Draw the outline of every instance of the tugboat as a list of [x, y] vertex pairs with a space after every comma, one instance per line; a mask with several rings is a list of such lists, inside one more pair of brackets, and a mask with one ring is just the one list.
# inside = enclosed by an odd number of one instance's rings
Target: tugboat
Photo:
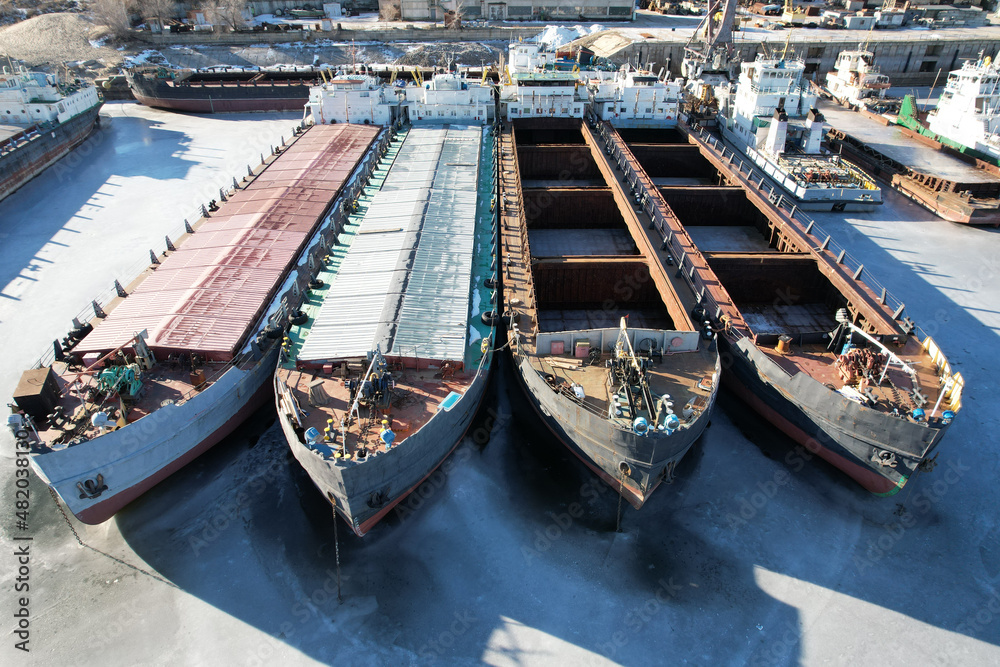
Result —
[[0, 79], [0, 201], [6, 197], [72, 150], [87, 138], [97, 123], [102, 102], [94, 86], [80, 82], [66, 83], [59, 81], [56, 75], [24, 70], [12, 71], [5, 66]]
[[936, 107], [927, 114], [926, 123], [922, 121], [913, 95], [905, 96], [897, 121], [901, 125], [934, 144], [945, 146], [965, 155], [995, 166], [1000, 165], [1000, 66], [989, 57], [981, 54], [976, 62], [965, 61], [960, 69], [949, 72], [946, 85]]
[[870, 211], [882, 203], [881, 191], [872, 178], [854, 165], [838, 156], [824, 153], [821, 146], [825, 133], [824, 117], [815, 107], [816, 95], [802, 86], [805, 63], [797, 58], [768, 56], [761, 54], [752, 62], [742, 62], [734, 99], [726, 97], [719, 113], [719, 125], [723, 137], [750, 162], [756, 166], [804, 210]]
[[841, 105], [857, 110], [863, 110], [879, 114], [899, 111], [899, 99], [886, 98], [886, 94], [891, 85], [888, 76], [881, 73], [874, 61], [874, 53], [860, 45], [857, 50], [842, 51], [837, 58], [834, 71], [826, 74], [826, 88], [832, 98]]
[[166, 252], [150, 252], [152, 264], [131, 282], [116, 282], [108, 300], [94, 299], [89, 316], [75, 318], [73, 329], [21, 377], [7, 423], [36, 473], [83, 523], [99, 524], [220, 441], [271, 397], [271, 381], [283, 332], [297, 308], [314, 267], [313, 257], [324, 252], [341, 219], [346, 203], [353, 200], [371, 170], [380, 130], [371, 126], [339, 124], [300, 131], [242, 183], [220, 193], [221, 202], [203, 208], [203, 216], [175, 243], [166, 238]]
[[[719, 353], [712, 333], [690, 318], [696, 295], [684, 278], [666, 270], [658, 254], [662, 239], [650, 235], [648, 214], [633, 207], [634, 172], [619, 170], [589, 125], [573, 119], [531, 119], [502, 124], [500, 147], [504, 305], [507, 339], [519, 384], [546, 427], [579, 459], [634, 507], [640, 508], [660, 484], [673, 480], [679, 462], [704, 432], [714, 406], [720, 375]], [[550, 172], [562, 168], [568, 179]]]
[[367, 188], [356, 202], [349, 221], [325, 256], [316, 257], [319, 272], [306, 302], [293, 320], [274, 377], [278, 416], [291, 451], [332, 507], [362, 537], [442, 463], [463, 438], [484, 396], [492, 362], [495, 328], [494, 149], [495, 136], [490, 129], [459, 125], [422, 125], [400, 130]]

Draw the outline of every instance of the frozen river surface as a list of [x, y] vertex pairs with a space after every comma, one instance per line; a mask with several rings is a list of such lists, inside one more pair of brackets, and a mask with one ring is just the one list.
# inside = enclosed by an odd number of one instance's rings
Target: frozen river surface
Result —
[[[817, 220], [907, 304], [907, 312], [935, 337], [967, 382], [964, 408], [941, 447], [936, 471], [916, 477], [897, 498], [874, 498], [820, 460], [804, 461], [785, 439], [726, 393], [707, 433], [679, 468], [674, 485], [662, 487], [639, 513], [626, 506], [616, 533], [617, 497], [533, 423], [503, 364], [480, 424], [440, 472], [363, 540], [338, 527], [343, 603], [338, 603], [335, 526], [327, 504], [289, 454], [268, 408], [220, 445], [100, 527], [71, 522], [86, 547], [80, 545], [41, 482], [32, 480], [29, 529], [15, 530], [12, 441], [5, 431], [0, 462], [0, 627], [2, 664], [453, 664], [818, 664], [939, 665], [1000, 663], [1000, 534], [997, 522], [1000, 344], [1000, 233], [951, 225], [889, 192], [878, 214], [820, 215]], [[9, 396], [21, 371], [101, 291], [145, 261], [195, 211], [291, 131], [294, 115], [200, 117], [171, 114], [129, 104], [108, 104], [102, 132], [0, 205], [0, 393]], [[17, 563], [12, 536], [31, 536], [30, 592], [15, 593]], [[30, 654], [14, 649], [17, 597], [29, 597]]]

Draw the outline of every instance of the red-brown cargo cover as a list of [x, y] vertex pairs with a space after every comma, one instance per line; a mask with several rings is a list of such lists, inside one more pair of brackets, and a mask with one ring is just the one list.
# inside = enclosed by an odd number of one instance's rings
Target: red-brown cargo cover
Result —
[[137, 332], [147, 329], [149, 347], [160, 354], [195, 352], [210, 360], [226, 361], [233, 357], [251, 327], [273, 297], [302, 248], [380, 131], [372, 126], [339, 124], [314, 126], [297, 139], [244, 190], [238, 191], [176, 251], [172, 253], [74, 349], [78, 353], [107, 352], [124, 344]]

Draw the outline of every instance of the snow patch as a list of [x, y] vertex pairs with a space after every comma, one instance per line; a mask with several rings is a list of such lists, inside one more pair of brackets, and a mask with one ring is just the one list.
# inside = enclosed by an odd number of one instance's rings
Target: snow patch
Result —
[[94, 48], [99, 48], [104, 47], [106, 43], [110, 36], [106, 36], [96, 40], [88, 40], [89, 44]]
[[125, 64], [131, 66], [155, 64], [169, 66], [170, 64], [159, 50], [151, 49], [147, 49], [136, 55], [124, 58]]
[[604, 26], [600, 24], [593, 24], [589, 28], [579, 25], [569, 27], [563, 26], [551, 25], [547, 26], [541, 33], [534, 38], [536, 42], [552, 50], [576, 39], [604, 30]]
[[469, 342], [470, 345], [476, 342], [482, 338], [481, 334], [478, 331], [473, 325], [470, 325], [469, 328], [470, 333]]
[[[476, 317], [480, 315], [480, 311], [481, 297], [480, 293], [478, 289], [473, 289], [473, 296], [472, 311], [471, 313], [472, 317]], [[478, 276], [475, 281], [478, 283]]]

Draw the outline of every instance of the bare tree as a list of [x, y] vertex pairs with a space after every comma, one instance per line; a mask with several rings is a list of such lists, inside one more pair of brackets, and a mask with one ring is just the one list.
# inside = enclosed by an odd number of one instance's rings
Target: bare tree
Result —
[[379, 9], [380, 19], [384, 21], [396, 21], [401, 19], [401, 5], [400, 0], [379, 0]]
[[244, 13], [247, 7], [247, 0], [206, 0], [201, 7], [205, 14], [207, 19], [214, 24], [219, 24], [227, 26], [233, 31], [246, 25], [246, 20]]
[[131, 27], [129, 16], [129, 0], [94, 0], [91, 4], [91, 10], [97, 22], [106, 27], [117, 37], [125, 37], [130, 33]]
[[173, 0], [139, 0], [139, 9], [144, 19], [149, 22], [158, 24], [162, 31], [165, 24], [166, 20], [174, 17], [176, 13], [176, 7], [177, 3]]

